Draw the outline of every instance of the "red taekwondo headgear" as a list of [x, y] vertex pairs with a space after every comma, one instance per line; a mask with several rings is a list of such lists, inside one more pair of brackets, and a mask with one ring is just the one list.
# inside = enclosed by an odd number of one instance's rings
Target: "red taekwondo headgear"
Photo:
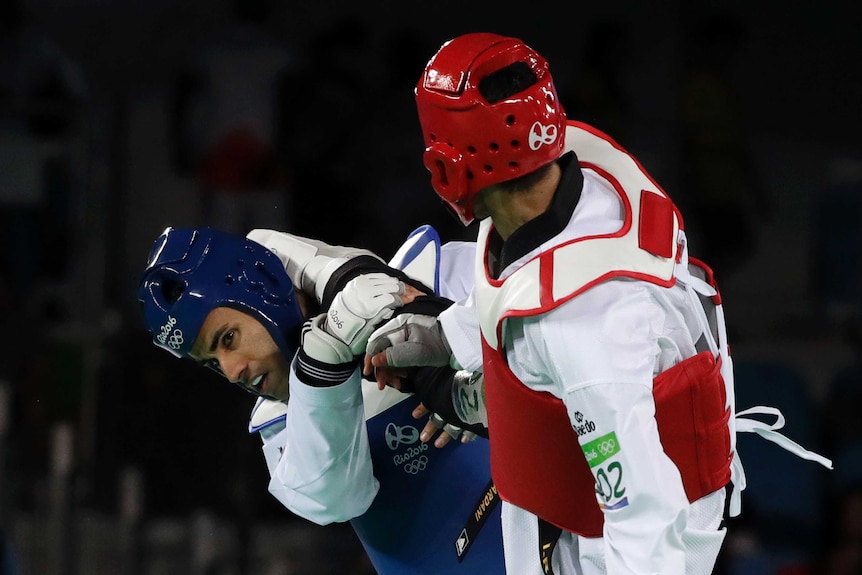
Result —
[[[485, 187], [525, 175], [558, 158], [563, 153], [566, 118], [545, 59], [519, 39], [488, 33], [473, 33], [460, 36], [444, 44], [428, 63], [416, 87], [416, 102], [426, 148], [423, 158], [424, 165], [431, 173], [432, 185], [437, 194], [453, 208], [466, 226], [474, 220], [473, 206], [476, 195]], [[481, 85], [485, 79], [513, 69], [528, 69], [537, 79], [521, 90], [488, 100]]]

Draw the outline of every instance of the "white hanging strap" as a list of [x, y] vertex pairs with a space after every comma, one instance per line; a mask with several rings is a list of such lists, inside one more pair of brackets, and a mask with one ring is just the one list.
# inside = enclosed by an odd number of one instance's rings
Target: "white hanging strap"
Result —
[[706, 297], [711, 297], [717, 295], [717, 290], [707, 282], [696, 276], [691, 274], [687, 267], [683, 267], [679, 265], [676, 274], [677, 279], [691, 287], [698, 293]]
[[740, 458], [738, 452], [734, 452], [733, 458], [731, 462], [731, 471], [732, 473], [731, 480], [733, 484], [729, 506], [729, 516], [734, 517], [740, 516], [741, 511], [741, 495], [747, 486], [747, 481], [743, 466]]
[[678, 237], [678, 241], [680, 245], [679, 261], [674, 269], [674, 276], [679, 280], [695, 289], [697, 292], [707, 297], [711, 297], [717, 294], [717, 290], [707, 282], [695, 276], [690, 273], [687, 243], [687, 239], [684, 231], [680, 230]]
[[[763, 406], [756, 406], [737, 413], [734, 419], [736, 432], [755, 433], [803, 459], [816, 462], [831, 470], [834, 466], [831, 460], [806, 449], [777, 431], [785, 426], [785, 418], [778, 408]], [[735, 451], [731, 464], [734, 487], [729, 504], [729, 515], [734, 518], [741, 513], [741, 495], [747, 485], [744, 469], [738, 451]], [[751, 415], [762, 415], [773, 416], [777, 419], [772, 425], [754, 418], [746, 417]]]
[[[735, 418], [737, 432], [751, 432], [755, 433], [803, 459], [816, 462], [829, 469], [833, 469], [833, 464], [831, 460], [806, 449], [777, 431], [785, 425], [785, 419], [782, 413], [776, 408], [765, 406], [756, 406], [737, 413]], [[775, 423], [769, 424], [753, 418], [746, 418], [745, 415], [769, 415], [777, 417]]]

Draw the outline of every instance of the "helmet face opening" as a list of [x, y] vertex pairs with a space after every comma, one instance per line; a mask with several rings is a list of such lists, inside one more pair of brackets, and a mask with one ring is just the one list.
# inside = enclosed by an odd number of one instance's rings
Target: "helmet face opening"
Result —
[[232, 307], [250, 314], [263, 324], [286, 357], [292, 357], [298, 345], [298, 333], [304, 320], [293, 286], [279, 258], [261, 245], [241, 236], [205, 228], [179, 229], [167, 228], [154, 243], [138, 291], [138, 298], [142, 305], [146, 325], [156, 345], [179, 357], [187, 357], [208, 314], [216, 307]]
[[565, 115], [560, 103], [545, 59], [518, 39], [491, 34], [480, 33], [464, 35], [446, 43], [429, 62], [416, 87], [416, 102], [426, 147], [423, 162], [431, 174], [433, 188], [458, 214], [465, 226], [472, 221], [475, 196], [485, 187], [525, 175], [561, 156], [564, 144]]

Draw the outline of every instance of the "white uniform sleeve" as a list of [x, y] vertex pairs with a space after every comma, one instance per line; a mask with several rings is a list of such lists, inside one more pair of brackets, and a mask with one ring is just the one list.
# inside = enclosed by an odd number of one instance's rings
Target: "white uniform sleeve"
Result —
[[480, 371], [483, 366], [483, 359], [480, 327], [477, 313], [474, 303], [474, 292], [473, 291], [463, 304], [454, 304], [442, 312], [438, 317], [445, 336], [456, 359], [463, 369], [469, 371]]
[[[310, 387], [297, 379], [292, 365], [288, 406], [285, 429], [265, 445], [264, 449], [271, 474], [269, 490], [285, 507], [300, 516], [321, 525], [349, 520], [364, 513], [371, 504], [377, 492], [379, 485], [373, 474], [361, 392], [361, 380], [358, 369], [346, 382], [333, 387], [323, 388]], [[273, 458], [273, 449], [281, 452]]]
[[651, 297], [649, 288], [640, 283], [625, 281], [610, 281], [595, 287], [550, 313], [511, 324], [516, 359], [510, 363], [524, 382], [532, 388], [550, 392], [563, 399], [582, 448], [597, 483], [597, 497], [604, 514], [604, 543], [608, 574], [685, 573], [685, 551], [682, 535], [687, 523], [688, 503], [677, 468], [663, 451], [656, 426], [652, 382], [655, 368], [677, 350], [671, 337], [667, 337], [668, 328], [665, 310]]
[[654, 405], [651, 390], [643, 385], [606, 383], [582, 388], [569, 394], [564, 398], [574, 426], [578, 412], [596, 423], [596, 430], [579, 438], [601, 492], [597, 495], [604, 512], [605, 559], [609, 574], [685, 573], [685, 548], [682, 537], [687, 522], [688, 504], [678, 471], [662, 449], [654, 417]]
[[447, 243], [441, 246], [439, 270], [440, 295], [457, 303], [464, 302], [472, 291], [475, 284], [475, 262], [476, 242], [470, 242], [456, 241]]

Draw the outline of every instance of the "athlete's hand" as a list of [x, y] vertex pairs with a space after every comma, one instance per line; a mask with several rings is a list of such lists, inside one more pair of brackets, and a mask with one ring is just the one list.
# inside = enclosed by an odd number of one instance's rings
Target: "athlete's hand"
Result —
[[432, 366], [436, 367], [448, 365], [453, 361], [451, 349], [436, 318], [432, 316], [405, 313], [391, 320], [373, 332], [368, 339], [363, 371], [366, 376], [373, 373], [380, 389], [393, 382], [393, 371], [387, 368]]
[[336, 337], [350, 348], [354, 355], [361, 355], [365, 350], [369, 335], [373, 332], [379, 323], [391, 317], [395, 309], [413, 300], [420, 292], [411, 287], [409, 294], [405, 284], [398, 279], [382, 273], [371, 273], [358, 276], [350, 281], [341, 292], [336, 295], [327, 313], [325, 328], [327, 332]]
[[308, 356], [327, 364], [340, 364], [349, 362], [364, 351], [368, 336], [378, 323], [390, 317], [395, 309], [414, 300], [421, 292], [397, 279], [382, 273], [372, 273], [358, 276], [349, 282], [342, 291], [337, 294], [327, 312], [308, 321], [303, 332], [302, 347]]
[[421, 419], [428, 416], [428, 420], [420, 434], [420, 440], [425, 443], [429, 442], [439, 431], [439, 435], [434, 441], [435, 448], [441, 448], [448, 444], [451, 440], [461, 438], [461, 442], [466, 444], [475, 439], [477, 435], [469, 431], [462, 430], [462, 428], [446, 423], [442, 418], [431, 412], [421, 403], [412, 411], [412, 416], [416, 419]]

